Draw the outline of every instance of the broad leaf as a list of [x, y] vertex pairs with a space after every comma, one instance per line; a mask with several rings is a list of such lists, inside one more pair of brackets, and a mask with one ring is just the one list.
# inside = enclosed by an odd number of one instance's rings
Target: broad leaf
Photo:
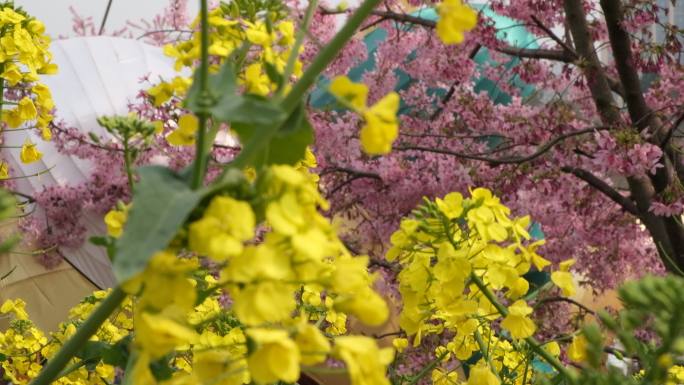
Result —
[[[313, 130], [306, 116], [303, 105], [300, 105], [281, 126], [271, 139], [268, 146], [263, 146], [264, 153], [256, 155], [254, 158], [260, 160], [264, 165], [273, 164], [294, 164], [303, 159], [306, 149], [313, 141]], [[235, 124], [231, 127], [238, 135], [242, 143], [249, 143], [255, 137], [259, 138], [264, 136], [261, 134], [268, 129], [268, 127], [239, 124]]]
[[153, 254], [166, 247], [173, 238], [185, 220], [203, 196], [204, 192], [200, 190], [196, 191], [191, 190], [182, 178], [167, 168], [156, 166], [148, 166], [139, 169], [140, 182], [135, 191], [132, 207], [122, 236], [117, 243], [118, 249], [113, 264], [115, 276], [121, 283], [144, 269], [148, 261]]

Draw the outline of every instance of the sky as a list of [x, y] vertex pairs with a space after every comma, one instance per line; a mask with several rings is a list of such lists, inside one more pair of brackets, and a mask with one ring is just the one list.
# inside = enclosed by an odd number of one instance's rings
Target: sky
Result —
[[[15, 0], [15, 4], [22, 7], [30, 13], [45, 23], [47, 31], [53, 37], [72, 35], [72, 15], [68, 7], [73, 6], [83, 17], [92, 16], [98, 29], [109, 0]], [[150, 19], [161, 11], [169, 2], [168, 0], [113, 0], [107, 24], [111, 30], [119, 28], [125, 25], [126, 20]], [[197, 12], [198, 1], [189, 1], [191, 14]]]

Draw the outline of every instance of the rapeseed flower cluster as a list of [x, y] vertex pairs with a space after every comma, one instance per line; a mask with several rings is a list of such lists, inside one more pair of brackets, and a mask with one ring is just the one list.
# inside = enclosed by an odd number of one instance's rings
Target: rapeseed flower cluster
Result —
[[[394, 357], [394, 349], [378, 347], [374, 338], [346, 334], [348, 317], [354, 317], [369, 325], [378, 325], [387, 321], [389, 310], [383, 298], [373, 290], [374, 276], [367, 271], [368, 257], [353, 257], [337, 236], [335, 228], [319, 211], [329, 206], [317, 190], [317, 178], [308, 169], [317, 163], [309, 150], [306, 157], [296, 166], [273, 165], [256, 174], [250, 188], [258, 199], [243, 196], [217, 195], [210, 200], [201, 214], [190, 222], [168, 249], [154, 255], [144, 271], [124, 284], [124, 290], [135, 297], [135, 303], [130, 315], [135, 333], [132, 344], [137, 358], [130, 374], [135, 384], [145, 385], [161, 382], [153, 368], [161, 362], [172, 363], [178, 370], [167, 380], [171, 384], [268, 384], [280, 381], [291, 383], [298, 380], [302, 371], [334, 357], [344, 362], [353, 384], [387, 385], [386, 368]], [[118, 238], [126, 218], [126, 210], [112, 210], [106, 218], [110, 236]], [[220, 306], [217, 300], [221, 297], [229, 298], [229, 306]], [[212, 266], [213, 275], [201, 274], [207, 264]]]
[[[274, 71], [282, 75], [285, 71], [295, 39], [295, 26], [292, 20], [268, 20], [264, 19], [252, 20], [232, 16], [227, 7], [217, 7], [209, 11], [209, 40], [210, 72], [215, 73], [223, 62], [233, 53], [247, 44], [252, 45], [238, 76], [238, 83], [246, 93], [262, 96], [270, 95], [278, 89], [278, 83], [268, 75], [268, 71]], [[201, 35], [198, 30], [190, 39], [163, 47], [165, 54], [175, 59], [175, 70], [180, 71], [187, 69], [194, 69], [200, 60]], [[146, 90], [155, 106], [159, 106], [175, 97], [182, 98], [187, 92], [192, 82], [190, 77], [180, 75], [167, 82], [162, 82]], [[197, 124], [196, 118], [191, 120], [192, 115], [184, 115], [179, 122], [178, 127], [167, 136], [168, 143], [175, 146], [186, 146], [193, 145]], [[285, 79], [286, 82], [302, 75], [302, 63], [298, 58], [294, 63], [291, 75], [292, 79]], [[199, 17], [191, 24], [194, 29], [199, 25]], [[273, 15], [267, 17], [279, 17]]]
[[[540, 271], [551, 263], [535, 252], [542, 241], [533, 242], [527, 230], [530, 224], [529, 216], [511, 218], [509, 209], [487, 189], [475, 188], [466, 199], [459, 193], [452, 193], [424, 204], [415, 211], [412, 217], [402, 220], [400, 227], [391, 237], [392, 247], [386, 256], [389, 261], [398, 262], [402, 268], [398, 275], [400, 291], [404, 305], [400, 317], [400, 326], [417, 347], [427, 335], [446, 333], [453, 336], [450, 342], [437, 348], [435, 355], [447, 362], [452, 358], [462, 361], [471, 358], [472, 353], [486, 351], [488, 357], [473, 368], [468, 383], [499, 385], [503, 373], [522, 385], [526, 356], [520, 347], [537, 329], [531, 317], [533, 310], [524, 297], [529, 292], [529, 282], [523, 277], [533, 266]], [[569, 262], [562, 265], [561, 277], [553, 279], [566, 294], [574, 288], [571, 279], [567, 280]], [[442, 382], [452, 376], [448, 365], [433, 372], [433, 377]], [[492, 296], [502, 303], [508, 303], [505, 314], [501, 314], [491, 300]], [[560, 352], [558, 344], [552, 343], [545, 348], [556, 357]]]
[[[23, 126], [38, 129], [43, 140], [49, 141], [52, 136], [49, 125], [53, 118], [52, 113], [54, 103], [49, 88], [41, 82], [39, 75], [56, 74], [57, 66], [51, 62], [52, 56], [49, 50], [50, 39], [45, 33], [45, 25], [10, 3], [5, 3], [0, 6], [0, 81], [3, 94], [0, 98], [0, 121], [13, 130]], [[42, 155], [34, 143], [27, 139], [20, 150], [20, 160], [24, 163], [31, 163], [40, 160]], [[7, 162], [0, 161], [0, 179], [5, 179], [9, 177]], [[4, 90], [8, 90], [12, 100], [5, 100]]]

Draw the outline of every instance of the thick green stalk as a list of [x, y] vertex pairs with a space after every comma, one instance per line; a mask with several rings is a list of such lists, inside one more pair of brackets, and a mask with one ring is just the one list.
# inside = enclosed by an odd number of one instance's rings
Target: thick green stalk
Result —
[[[315, 82], [320, 74], [337, 56], [340, 51], [351, 38], [366, 18], [370, 15], [373, 10], [382, 0], [365, 0], [349, 18], [344, 26], [318, 54], [307, 68], [301, 78], [293, 87], [280, 104], [286, 116], [290, 116], [301, 101], [308, 90]], [[272, 138], [280, 128], [281, 124], [269, 127], [259, 136], [254, 136], [243, 148], [238, 158], [226, 168], [241, 168], [248, 164], [261, 149], [269, 144]]]
[[[539, 342], [532, 337], [527, 337], [525, 340], [532, 350], [541, 357], [569, 381], [572, 382], [574, 378], [572, 372], [565, 367], [560, 361], [543, 348]], [[504, 318], [508, 315], [508, 311], [506, 307], [501, 304], [493, 293], [486, 286], [482, 280], [473, 272], [471, 275], [471, 280]]]
[[348, 19], [343, 27], [333, 38], [319, 53], [308, 67], [302, 77], [293, 87], [281, 104], [282, 107], [288, 115], [293, 111], [306, 92], [314, 83], [322, 71], [336, 58], [338, 54], [373, 10], [382, 0], [365, 0], [359, 7]]
[[114, 288], [111, 292], [77, 330], [76, 332], [47, 363], [38, 376], [32, 381], [30, 385], [48, 385], [53, 383], [72, 358], [74, 357], [83, 346], [96, 332], [102, 324], [120, 305], [127, 296], [120, 288]]
[[[305, 37], [308, 30], [316, 8], [318, 5], [318, 0], [310, 0], [305, 14], [296, 37], [296, 39], [289, 56], [283, 75], [284, 82], [286, 83], [292, 74], [297, 60], [299, 56], [299, 52]], [[284, 85], [278, 92], [284, 92], [285, 88]]]
[[207, 124], [210, 113], [208, 109], [209, 89], [209, 57], [208, 52], [209, 40], [208, 9], [207, 0], [200, 0], [200, 17], [201, 21], [200, 32], [200, 46], [199, 89], [199, 99], [200, 109], [197, 113], [199, 122], [196, 143], [196, 150], [194, 166], [191, 185], [193, 189], [200, 188], [204, 179], [207, 160], [207, 147], [206, 143], [207, 137]]

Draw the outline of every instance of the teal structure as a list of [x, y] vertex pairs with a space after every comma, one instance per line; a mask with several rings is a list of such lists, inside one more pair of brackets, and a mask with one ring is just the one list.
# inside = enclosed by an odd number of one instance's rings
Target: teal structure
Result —
[[[522, 96], [527, 97], [534, 93], [535, 89], [521, 80], [515, 75], [511, 73], [510, 69], [519, 63], [520, 59], [511, 57], [507, 63], [495, 63], [491, 59], [487, 48], [481, 48], [473, 59], [480, 65], [488, 64], [502, 66], [501, 77], [497, 79], [482, 77], [474, 79], [475, 91], [480, 92], [487, 92], [492, 100], [497, 104], [509, 104], [512, 97], [500, 89], [499, 85], [504, 82], [511, 83], [520, 90]], [[486, 5], [474, 5], [473, 7], [482, 15], [492, 20], [497, 31], [497, 37], [506, 42], [511, 46], [519, 48], [538, 48], [536, 38], [523, 26], [517, 21], [497, 14]], [[352, 81], [359, 82], [365, 72], [372, 71], [375, 67], [375, 53], [379, 45], [387, 39], [388, 31], [382, 28], [377, 28], [365, 36], [364, 41], [367, 48], [368, 59], [350, 70], [347, 75]], [[330, 79], [321, 79], [318, 87], [311, 95], [311, 106], [322, 109], [335, 108], [335, 100], [326, 90]], [[396, 91], [407, 89], [413, 80], [401, 70], [395, 70], [397, 77]], [[432, 8], [425, 8], [412, 13], [413, 16], [436, 22], [438, 17], [436, 11]], [[407, 23], [395, 22], [394, 28], [419, 28]], [[430, 91], [436, 95], [441, 96], [446, 93], [447, 89], [435, 89]], [[416, 55], [409, 55], [406, 60], [413, 60]], [[410, 106], [403, 106], [405, 113]]]

